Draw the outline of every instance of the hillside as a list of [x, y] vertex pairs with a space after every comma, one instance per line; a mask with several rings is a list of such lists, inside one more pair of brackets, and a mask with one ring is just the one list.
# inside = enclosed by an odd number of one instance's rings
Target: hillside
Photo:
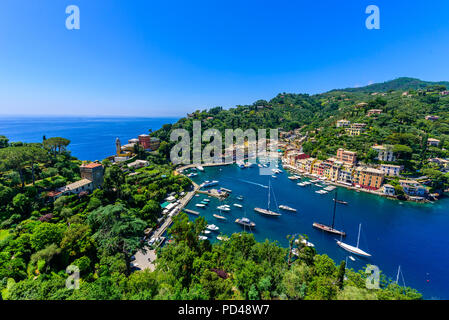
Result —
[[[371, 149], [372, 145], [391, 145], [397, 156], [397, 164], [404, 166], [403, 175], [413, 177], [422, 176], [423, 171], [434, 180], [431, 185], [432, 190], [439, 190], [449, 187], [449, 176], [440, 171], [441, 167], [427, 160], [433, 158], [449, 158], [449, 96], [444, 91], [447, 87], [440, 83], [429, 82], [408, 78], [401, 78], [380, 84], [374, 84], [368, 87], [378, 89], [372, 93], [365, 92], [363, 88], [338, 90], [315, 95], [287, 93], [279, 94], [269, 101], [259, 100], [253, 104], [240, 106], [226, 110], [220, 107], [216, 107], [209, 110], [198, 110], [181, 119], [173, 125], [167, 125], [152, 134], [168, 142], [166, 151], [175, 143], [169, 142], [170, 130], [181, 128], [192, 130], [194, 120], [201, 121], [202, 131], [213, 127], [223, 133], [229, 128], [253, 129], [266, 128], [277, 128], [287, 133], [298, 128], [296, 134], [304, 138], [301, 144], [303, 151], [318, 159], [323, 160], [335, 155], [338, 147], [357, 152], [357, 159], [367, 163], [376, 163]], [[356, 136], [347, 135], [344, 128], [336, 128], [336, 122], [344, 118], [352, 123], [362, 123], [364, 127], [363, 133]], [[380, 88], [385, 90], [389, 88], [404, 88], [396, 91], [380, 92]], [[371, 115], [371, 109], [376, 109], [381, 114]], [[428, 144], [428, 139], [436, 139], [433, 145]], [[424, 89], [415, 90], [411, 87]]]
[[360, 92], [368, 93], [377, 92], [387, 92], [393, 90], [402, 90], [400, 91], [413, 90], [424, 89], [430, 86], [442, 85], [448, 88], [449, 86], [449, 82], [447, 81], [432, 82], [428, 81], [423, 81], [419, 79], [413, 78], [403, 77], [381, 83], [377, 83], [362, 87], [353, 88], [349, 88], [334, 90], [332, 91]]

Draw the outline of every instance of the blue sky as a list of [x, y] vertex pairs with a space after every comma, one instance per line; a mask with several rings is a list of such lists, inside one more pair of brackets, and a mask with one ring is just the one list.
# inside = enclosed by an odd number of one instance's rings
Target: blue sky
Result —
[[[190, 111], [218, 106], [230, 107], [239, 104], [249, 104], [259, 99], [270, 99], [280, 92], [317, 93], [336, 88], [360, 86], [404, 76], [416, 77], [425, 80], [449, 80], [449, 0], [420, 1], [406, 0], [285, 1], [243, 0], [212, 1], [136, 0], [131, 1], [69, 0], [1, 0], [0, 5], [0, 114], [91, 115], [181, 116]], [[365, 9], [370, 3], [380, 7], [381, 30], [365, 29]], [[72, 4], [80, 8], [81, 29], [68, 31], [65, 27], [65, 7]]]

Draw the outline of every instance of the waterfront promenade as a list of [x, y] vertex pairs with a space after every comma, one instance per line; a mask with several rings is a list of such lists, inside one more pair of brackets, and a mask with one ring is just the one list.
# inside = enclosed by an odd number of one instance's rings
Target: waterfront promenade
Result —
[[[360, 191], [386, 197], [386, 196], [383, 192], [374, 190], [370, 190], [362, 188], [359, 188], [341, 183], [334, 181], [333, 181], [326, 179], [325, 181], [330, 184], [337, 186], [346, 188], [350, 190], [359, 191]], [[283, 168], [285, 169], [304, 176], [311, 178], [319, 178], [315, 175], [313, 175], [309, 173], [307, 173], [294, 167], [290, 165], [283, 164]]]
[[[148, 269], [152, 271], [155, 269], [155, 261], [157, 257], [156, 253], [156, 249], [152, 249], [147, 245], [143, 250], [139, 250], [134, 256], [136, 260], [132, 263], [141, 270]], [[193, 186], [193, 190], [189, 191], [180, 201], [179, 208], [174, 215], [179, 214], [199, 190], [201, 186], [192, 181]], [[152, 237], [157, 238], [161, 237], [172, 223], [172, 217], [167, 217], [163, 224], [153, 233]], [[178, 168], [174, 170], [174, 175], [182, 174], [185, 169], [195, 168], [199, 165], [194, 164], [190, 164]], [[221, 166], [233, 164], [233, 162], [229, 163], [211, 163], [203, 164], [200, 166], [206, 167]]]

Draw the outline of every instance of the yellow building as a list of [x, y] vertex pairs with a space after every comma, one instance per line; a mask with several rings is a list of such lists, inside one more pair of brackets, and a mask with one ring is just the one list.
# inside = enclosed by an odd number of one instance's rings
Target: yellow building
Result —
[[312, 173], [312, 169], [314, 164], [316, 160], [315, 158], [307, 158], [309, 159], [304, 159], [306, 160], [304, 166], [304, 171], [307, 173]]
[[346, 128], [345, 130], [346, 134], [350, 135], [351, 136], [359, 136], [363, 133], [365, 129], [364, 128], [360, 128], [350, 127], [351, 128]]

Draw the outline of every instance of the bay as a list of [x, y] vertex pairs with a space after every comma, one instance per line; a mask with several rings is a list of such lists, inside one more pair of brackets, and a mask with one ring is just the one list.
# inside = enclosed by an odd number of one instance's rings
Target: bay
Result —
[[[230, 234], [243, 231], [242, 227], [234, 222], [236, 218], [245, 216], [256, 223], [256, 228], [244, 231], [253, 232], [258, 241], [270, 240], [277, 241], [284, 247], [288, 246], [287, 235], [298, 234], [306, 234], [319, 253], [326, 253], [337, 263], [347, 259], [348, 267], [357, 270], [365, 269], [367, 264], [376, 265], [389, 278], [395, 280], [399, 264], [406, 284], [417, 289], [428, 299], [449, 299], [449, 275], [447, 271], [449, 264], [449, 199], [445, 198], [433, 204], [422, 204], [396, 201], [370, 194], [341, 188], [338, 189], [338, 199], [348, 201], [349, 205], [337, 205], [336, 218], [336, 228], [348, 233], [343, 242], [356, 246], [359, 223], [363, 224], [359, 247], [371, 254], [371, 258], [360, 258], [354, 255], [356, 261], [348, 260], [349, 253], [337, 246], [336, 240], [340, 240], [338, 236], [325, 233], [312, 227], [313, 221], [331, 225], [332, 219], [334, 191], [324, 195], [316, 194], [317, 186], [299, 187], [296, 181], [289, 180], [287, 172], [278, 174], [276, 180], [270, 176], [259, 175], [259, 167], [241, 169], [234, 165], [218, 167], [206, 167], [205, 171], [192, 178], [195, 182], [200, 183], [206, 180], [219, 180], [219, 186], [232, 190], [231, 196], [222, 203], [212, 197], [210, 203], [205, 209], [194, 206], [207, 196], [194, 197], [186, 208], [200, 212], [209, 223], [213, 223], [220, 228], [219, 232], [209, 236], [211, 241], [217, 241], [216, 237], [219, 233]], [[267, 202], [269, 178], [272, 186], [271, 210], [282, 204], [298, 209], [296, 213], [279, 210], [282, 216], [277, 218], [262, 216], [253, 211], [255, 207], [266, 208]], [[232, 211], [220, 213], [216, 207], [224, 203], [229, 204]], [[213, 217], [214, 213], [227, 217], [226, 222]], [[233, 207], [234, 203], [242, 204], [243, 208]], [[244, 197], [243, 202], [236, 199], [240, 194]], [[401, 276], [399, 284], [403, 284]]]

